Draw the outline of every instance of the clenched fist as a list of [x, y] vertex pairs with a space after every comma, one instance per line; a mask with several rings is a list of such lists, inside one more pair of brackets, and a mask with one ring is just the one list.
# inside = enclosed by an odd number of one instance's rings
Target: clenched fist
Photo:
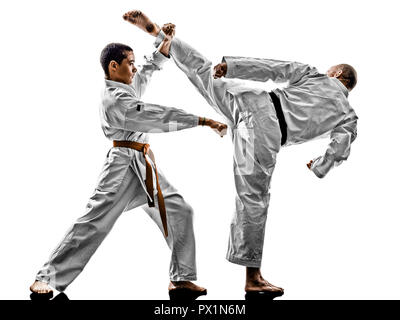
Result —
[[211, 119], [203, 118], [199, 118], [199, 125], [209, 126], [212, 129], [219, 135], [222, 137], [227, 134], [227, 125], [217, 121]]
[[214, 67], [214, 76], [213, 74], [214, 79], [220, 78], [226, 75], [227, 71], [227, 64], [224, 62], [219, 64]]
[[175, 33], [176, 25], [172, 23], [167, 23], [162, 26], [162, 31], [165, 33], [166, 37], [170, 39], [171, 40], [175, 35]]
[[222, 137], [227, 134], [227, 125], [219, 122], [218, 121], [210, 120], [212, 122], [209, 125], [214, 131]]

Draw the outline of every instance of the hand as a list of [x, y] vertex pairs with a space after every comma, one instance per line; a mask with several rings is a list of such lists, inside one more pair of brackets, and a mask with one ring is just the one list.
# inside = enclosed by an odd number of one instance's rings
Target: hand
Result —
[[170, 42], [175, 35], [175, 33], [176, 25], [171, 23], [167, 23], [162, 26], [162, 31], [166, 34], [166, 40], [167, 38]]
[[158, 49], [160, 53], [169, 58], [169, 54], [171, 45], [172, 38], [174, 37], [175, 33], [175, 25], [171, 23], [167, 23], [163, 25], [162, 30], [165, 34], [165, 37], [161, 43], [160, 47]]
[[313, 162], [313, 160], [311, 160], [307, 165], [308, 169], [312, 170], [311, 169], [311, 166]]
[[227, 131], [227, 125], [213, 120], [211, 120], [212, 122], [209, 126], [218, 134], [222, 137], [226, 135]]
[[[211, 119], [205, 119], [204, 124], [205, 125], [210, 127], [211, 128], [221, 137], [225, 136], [227, 132], [227, 125]], [[201, 120], [202, 118], [199, 119], [199, 124], [203, 124]]]
[[214, 76], [213, 74], [214, 79], [220, 78], [226, 75], [227, 71], [227, 64], [224, 62], [219, 64], [214, 67]]

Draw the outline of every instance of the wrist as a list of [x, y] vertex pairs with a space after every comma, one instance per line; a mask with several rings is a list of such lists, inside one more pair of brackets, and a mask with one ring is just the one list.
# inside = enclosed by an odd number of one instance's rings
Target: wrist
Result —
[[[155, 23], [154, 22], [151, 26], [153, 30], [149, 32], [152, 36], [157, 37], [158, 37], [159, 33], [160, 33], [161, 29], [159, 25]], [[147, 25], [146, 28], [147, 30]]]
[[203, 126], [208, 125], [207, 122], [208, 124], [208, 119], [207, 119], [204, 117], [199, 117], [198, 124], [199, 125]]
[[222, 66], [223, 76], [226, 76], [227, 72], [227, 63], [225, 62], [221, 64], [223, 65]]
[[164, 39], [161, 43], [159, 47], [158, 46], [158, 51], [166, 57], [168, 58], [170, 57], [169, 54], [170, 49], [171, 41], [167, 41]]

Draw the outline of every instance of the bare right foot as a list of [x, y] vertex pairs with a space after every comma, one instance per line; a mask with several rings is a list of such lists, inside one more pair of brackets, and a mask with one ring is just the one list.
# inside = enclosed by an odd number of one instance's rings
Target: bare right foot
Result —
[[284, 290], [281, 288], [273, 285], [267, 281], [266, 280], [260, 281], [255, 280], [253, 281], [248, 281], [246, 282], [245, 291], [248, 292], [256, 292], [265, 291], [273, 293], [279, 293], [283, 294]]
[[284, 291], [283, 289], [274, 285], [273, 285], [264, 279], [261, 274], [260, 268], [255, 268], [247, 267], [246, 270], [246, 280], [245, 291], [248, 292], [257, 292], [264, 291], [269, 292], [281, 295], [283, 295]]
[[47, 283], [40, 281], [36, 280], [30, 287], [30, 291], [34, 293], [41, 294], [47, 294], [53, 292], [53, 291]]
[[138, 10], [134, 10], [128, 12], [123, 15], [123, 19], [133, 24], [141, 29], [146, 32], [156, 37], [160, 31], [160, 27], [149, 19], [145, 14]]

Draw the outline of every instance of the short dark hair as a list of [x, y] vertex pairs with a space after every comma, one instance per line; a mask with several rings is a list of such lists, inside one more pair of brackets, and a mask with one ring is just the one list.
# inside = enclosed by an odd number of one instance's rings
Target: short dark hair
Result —
[[119, 64], [121, 64], [122, 60], [127, 57], [126, 55], [126, 51], [133, 51], [132, 48], [126, 45], [119, 43], [109, 43], [102, 51], [100, 57], [100, 62], [103, 69], [107, 77], [109, 77], [109, 73], [108, 69], [109, 63], [113, 60], [117, 62]]
[[342, 70], [341, 78], [342, 77], [345, 82], [345, 86], [350, 90], [351, 90], [356, 86], [357, 82], [357, 73], [355, 69], [350, 65], [346, 64], [341, 64], [337, 66]]

